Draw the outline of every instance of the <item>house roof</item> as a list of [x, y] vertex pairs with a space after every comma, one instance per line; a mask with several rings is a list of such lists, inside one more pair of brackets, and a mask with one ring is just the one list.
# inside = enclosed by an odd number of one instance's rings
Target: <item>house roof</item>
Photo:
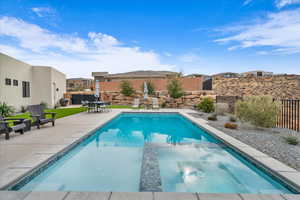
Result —
[[173, 76], [178, 74], [177, 72], [167, 71], [156, 71], [149, 70], [145, 71], [137, 71], [127, 72], [123, 73], [109, 74], [95, 72], [91, 73], [95, 76], [102, 76], [108, 78], [122, 78], [129, 77], [127, 78], [136, 77], [160, 77]]
[[216, 76], [229, 75], [227, 74], [232, 75], [238, 76], [239, 74], [238, 73], [230, 72], [222, 72], [224, 73], [220, 73], [212, 75], [212, 76]]
[[70, 78], [68, 79], [66, 80], [92, 80], [94, 79], [86, 78]]

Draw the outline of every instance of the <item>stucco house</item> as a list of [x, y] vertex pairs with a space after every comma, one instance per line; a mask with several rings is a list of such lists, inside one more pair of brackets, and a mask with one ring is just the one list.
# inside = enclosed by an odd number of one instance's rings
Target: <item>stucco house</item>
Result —
[[52, 67], [44, 66], [33, 66], [1, 53], [0, 54], [0, 102], [4, 102], [11, 106], [15, 107], [17, 110], [21, 108], [21, 106], [26, 106], [32, 104], [38, 104], [42, 102], [47, 103], [49, 107], [54, 107], [55, 105], [63, 96], [66, 91], [66, 76], [62, 73]]

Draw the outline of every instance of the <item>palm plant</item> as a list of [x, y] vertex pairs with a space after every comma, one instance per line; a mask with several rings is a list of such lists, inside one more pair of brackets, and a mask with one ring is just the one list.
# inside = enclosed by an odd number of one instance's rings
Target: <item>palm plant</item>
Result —
[[8, 105], [4, 102], [2, 103], [0, 103], [0, 116], [7, 117], [11, 115], [14, 111], [14, 108], [13, 107]]

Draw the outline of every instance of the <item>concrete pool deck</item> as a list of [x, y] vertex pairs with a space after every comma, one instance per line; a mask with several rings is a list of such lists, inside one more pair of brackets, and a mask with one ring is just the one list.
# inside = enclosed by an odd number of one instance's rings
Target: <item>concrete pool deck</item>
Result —
[[[251, 160], [255, 162], [260, 166], [271, 172], [284, 180], [293, 187], [299, 189], [300, 187], [300, 172], [299, 172], [243, 143], [208, 125], [205, 120], [191, 116], [187, 113], [192, 113], [196, 111], [185, 109], [174, 109], [144, 110], [114, 109], [108, 113], [82, 113], [63, 118], [56, 120], [56, 127], [45, 126], [39, 130], [34, 128], [33, 130], [22, 135], [17, 134], [13, 134], [10, 140], [4, 140], [3, 136], [0, 137], [0, 188], [5, 188], [16, 180], [31, 172], [38, 166], [45, 164], [48, 160], [53, 158], [58, 153], [68, 149], [72, 144], [74, 145], [91, 132], [107, 122], [122, 112], [178, 112], [184, 116], [213, 134], [225, 143], [238, 151]], [[151, 199], [192, 199], [195, 197], [200, 199], [226, 199], [225, 194], [221, 197], [219, 197], [224, 194], [205, 195], [205, 194], [194, 195], [186, 193], [155, 193], [152, 198], [153, 193], [150, 193]], [[280, 195], [272, 195], [263, 197], [248, 195], [234, 195], [234, 197], [228, 195], [229, 199], [300, 199], [299, 195], [284, 196]], [[7, 196], [22, 195], [26, 193], [23, 199], [35, 199], [29, 195], [37, 196], [39, 193], [35, 192], [27, 193], [0, 191], [0, 200], [10, 198]], [[148, 197], [126, 197], [131, 193], [124, 193], [125, 197], [121, 197], [123, 193], [114, 193], [105, 199], [147, 199]], [[68, 199], [67, 197], [73, 193], [66, 192], [62, 199]], [[58, 192], [50, 192], [51, 195], [62, 194]], [[186, 198], [180, 197], [184, 194], [191, 196]], [[90, 193], [86, 193], [82, 196], [88, 195]], [[114, 196], [119, 194], [120, 198]], [[143, 196], [143, 193], [138, 193]]]

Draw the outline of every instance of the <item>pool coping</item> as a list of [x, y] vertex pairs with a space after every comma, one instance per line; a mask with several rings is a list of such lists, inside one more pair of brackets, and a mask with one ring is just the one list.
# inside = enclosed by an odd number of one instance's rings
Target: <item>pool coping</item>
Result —
[[77, 134], [69, 138], [69, 144], [63, 145], [63, 148], [55, 152], [55, 150], [50, 153], [41, 153], [40, 157], [29, 160], [29, 165], [24, 164], [24, 161], [19, 164], [16, 164], [16, 167], [10, 169], [16, 169], [12, 176], [8, 176], [8, 180], [7, 183], [0, 183], [0, 190], [6, 190], [10, 188], [18, 183], [27, 179], [38, 171], [43, 171], [46, 166], [51, 162], [54, 162], [81, 142], [91, 135], [97, 130], [118, 116], [123, 113], [177, 113], [181, 115], [186, 118], [199, 127], [204, 129], [208, 132], [213, 136], [241, 154], [259, 167], [263, 169], [283, 182], [294, 190], [300, 192], [300, 172], [261, 152], [246, 144], [245, 144], [238, 140], [207, 124], [207, 121], [200, 118], [196, 118], [190, 115], [186, 112], [196, 112], [192, 110], [126, 110], [122, 110], [110, 116], [104, 121], [88, 132]]

